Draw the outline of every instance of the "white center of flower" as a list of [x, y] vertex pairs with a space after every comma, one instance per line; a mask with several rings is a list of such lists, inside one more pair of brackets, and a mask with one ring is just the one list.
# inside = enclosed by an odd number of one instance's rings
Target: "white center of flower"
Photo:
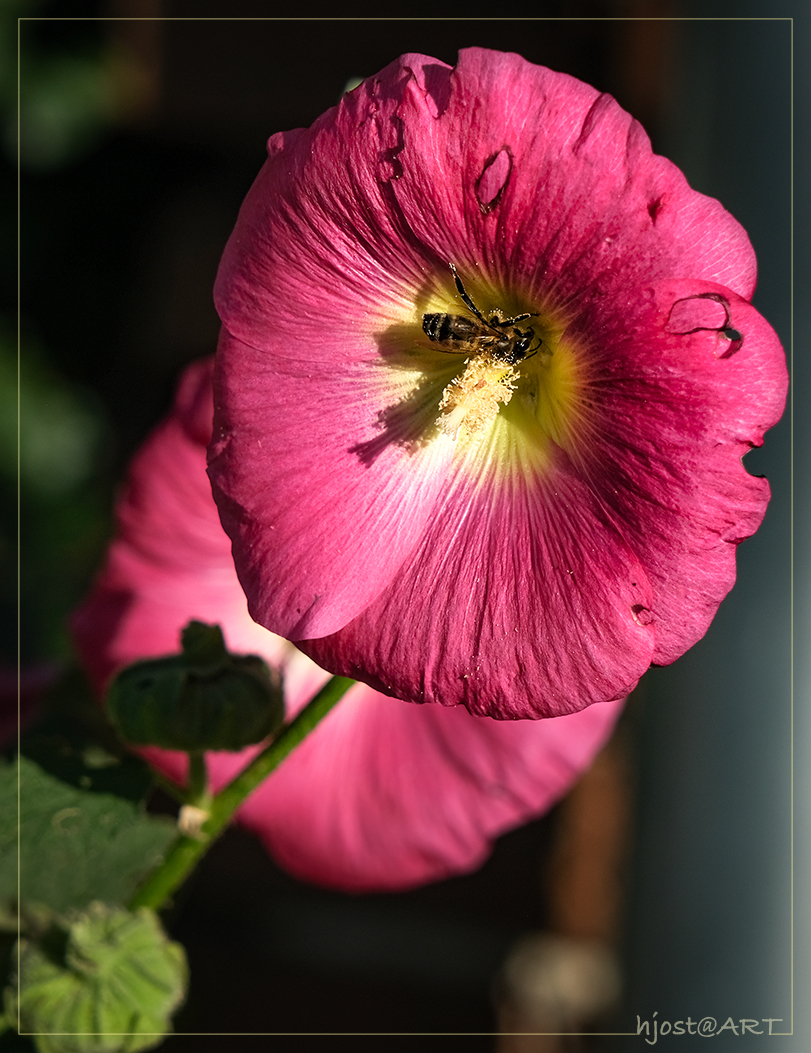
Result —
[[493, 422], [501, 404], [507, 404], [511, 399], [518, 377], [517, 370], [501, 358], [488, 352], [480, 352], [470, 357], [466, 362], [464, 370], [447, 385], [439, 405], [440, 414], [436, 421], [438, 428], [452, 439], [456, 439], [460, 431], [466, 436], [474, 435]]

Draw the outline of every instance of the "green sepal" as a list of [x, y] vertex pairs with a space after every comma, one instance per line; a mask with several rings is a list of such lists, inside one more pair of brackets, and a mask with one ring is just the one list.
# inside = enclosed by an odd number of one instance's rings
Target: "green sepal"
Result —
[[189, 974], [183, 947], [168, 940], [155, 913], [145, 907], [132, 912], [95, 901], [83, 912], [55, 918], [39, 938], [24, 938], [19, 941], [19, 969], [5, 993], [6, 1017], [18, 1022], [20, 1034], [31, 1034], [39, 1053], [134, 1053], [155, 1047], [171, 1029], [170, 1017], [185, 998]]
[[284, 704], [281, 677], [256, 655], [231, 655], [226, 649], [220, 628], [193, 621], [182, 632], [182, 654], [138, 662], [122, 670], [110, 685], [107, 700], [109, 714], [125, 740], [136, 745], [153, 745], [186, 752], [213, 750], [237, 751], [264, 740], [280, 726], [284, 718]]

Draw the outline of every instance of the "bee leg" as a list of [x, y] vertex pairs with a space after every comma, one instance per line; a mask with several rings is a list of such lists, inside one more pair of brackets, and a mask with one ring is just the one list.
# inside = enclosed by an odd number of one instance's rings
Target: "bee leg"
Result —
[[483, 324], [490, 326], [490, 323], [487, 322], [466, 291], [462, 282], [453, 263], [450, 263], [449, 265], [454, 277], [455, 283], [460, 296], [467, 307]]

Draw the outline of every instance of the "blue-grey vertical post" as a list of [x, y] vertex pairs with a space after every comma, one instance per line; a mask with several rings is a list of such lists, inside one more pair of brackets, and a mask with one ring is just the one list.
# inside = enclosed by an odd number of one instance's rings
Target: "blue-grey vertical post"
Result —
[[[713, 1048], [788, 1051], [811, 1050], [809, 1018], [809, 698], [811, 509], [809, 505], [811, 306], [809, 203], [809, 30], [806, 4], [796, 20], [752, 20], [750, 16], [789, 14], [760, 4], [728, 1], [687, 11], [701, 17], [678, 24], [675, 81], [659, 149], [681, 166], [693, 187], [718, 199], [746, 226], [758, 256], [759, 278], [754, 304], [776, 329], [789, 354], [792, 336], [792, 278], [794, 290], [794, 544], [792, 564], [792, 434], [790, 413], [744, 461], [750, 473], [768, 476], [774, 494], [762, 529], [738, 548], [738, 581], [703, 641], [673, 666], [652, 671], [640, 720], [639, 818], [628, 932], [628, 1022], [635, 1030], [637, 1018], [684, 1029], [677, 1046], [683, 1053], [708, 1047], [696, 1024], [711, 1016], [720, 1030]], [[792, 149], [794, 154], [794, 212], [792, 229]]]

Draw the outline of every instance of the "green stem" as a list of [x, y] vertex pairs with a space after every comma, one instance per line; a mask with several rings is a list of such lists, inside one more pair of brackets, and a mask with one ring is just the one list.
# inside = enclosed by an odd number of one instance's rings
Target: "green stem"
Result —
[[239, 805], [270, 774], [322, 719], [354, 683], [351, 679], [334, 676], [289, 724], [284, 727], [271, 744], [256, 756], [213, 800], [209, 817], [203, 825], [200, 839], [181, 835], [173, 844], [162, 863], [135, 893], [129, 904], [131, 911], [141, 907], [160, 909], [188, 876], [199, 860], [225, 828]]
[[211, 800], [208, 790], [208, 778], [204, 751], [191, 751], [189, 755], [189, 764], [186, 795], [186, 802], [190, 804], [205, 808], [209, 805]]

